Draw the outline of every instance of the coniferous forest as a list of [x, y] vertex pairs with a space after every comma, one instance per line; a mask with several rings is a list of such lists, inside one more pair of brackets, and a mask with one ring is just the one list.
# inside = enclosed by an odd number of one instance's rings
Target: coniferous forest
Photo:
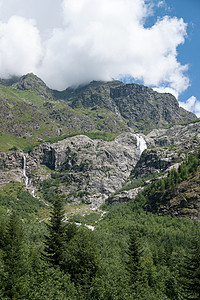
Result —
[[[200, 23], [192, 3], [186, 8], [185, 1], [128, 0], [124, 1], [65, 0], [48, 2], [48, 11], [45, 3], [35, 5], [36, 1], [25, 1], [21, 8], [19, 1], [12, 5], [2, 0], [0, 4], [0, 83], [0, 300], [200, 300], [200, 99], [196, 93], [199, 88], [198, 77], [199, 73], [196, 42], [192, 41]], [[186, 57], [182, 46], [186, 40], [187, 46]], [[33, 71], [43, 78], [31, 73], [21, 75]], [[149, 87], [137, 83], [149, 84]]]
[[[145, 208], [148, 187], [133, 200], [128, 203], [117, 203], [110, 205], [104, 205], [103, 209], [107, 212], [102, 221], [95, 223], [94, 213], [81, 219], [83, 223], [91, 221], [95, 226], [94, 232], [84, 226], [77, 226], [75, 223], [77, 216], [69, 222], [64, 222], [63, 199], [55, 197], [52, 208], [49, 222], [23, 222], [14, 210], [8, 217], [1, 216], [0, 231], [0, 299], [7, 299], [103, 299], [200, 299], [200, 227], [198, 222], [166, 216], [160, 216], [150, 212]], [[195, 157], [180, 168], [175, 176], [174, 171], [165, 178], [164, 182], [173, 187], [173, 183], [180, 174], [191, 173], [196, 166]], [[156, 192], [164, 189], [162, 180], [157, 182], [157, 190], [152, 182], [152, 193], [148, 194], [151, 199]]]

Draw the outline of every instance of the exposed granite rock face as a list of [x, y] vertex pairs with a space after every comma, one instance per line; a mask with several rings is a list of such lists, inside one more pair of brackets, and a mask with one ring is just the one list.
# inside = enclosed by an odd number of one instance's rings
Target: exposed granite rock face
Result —
[[145, 124], [144, 130], [148, 122], [148, 128], [154, 125], [161, 126], [172, 123], [170, 124], [178, 123], [184, 120], [182, 115], [184, 112], [180, 109], [177, 101], [173, 95], [169, 94], [162, 94], [158, 93], [147, 87], [135, 84], [128, 84], [122, 86], [111, 89], [111, 96], [114, 100], [120, 112], [123, 117], [129, 120], [128, 126], [133, 126], [135, 122], [137, 122]]
[[0, 152], [0, 186], [2, 186], [12, 181], [24, 182], [23, 169], [23, 157], [22, 153], [15, 151], [11, 151], [13, 152], [4, 153], [6, 152]]
[[124, 191], [116, 195], [110, 196], [106, 199], [106, 202], [110, 204], [110, 203], [119, 202], [119, 203], [128, 202], [133, 199], [135, 199], [135, 198], [139, 192], [143, 190], [143, 187], [139, 187], [139, 188], [132, 189], [128, 191]]
[[177, 156], [174, 156], [174, 154], [168, 153], [168, 151], [164, 149], [157, 148], [155, 149], [150, 149], [146, 151], [136, 165], [136, 166], [132, 171], [131, 176], [134, 178], [146, 177], [147, 176], [155, 173], [159, 173], [165, 170], [173, 164], [177, 162], [178, 158]]
[[[118, 190], [130, 179], [140, 178], [156, 173], [166, 173], [171, 168], [179, 165], [189, 152], [200, 146], [200, 123], [195, 123], [183, 126], [179, 125], [166, 129], [164, 127], [174, 124], [179, 124], [196, 120], [196, 116], [180, 108], [175, 98], [169, 94], [161, 94], [141, 85], [133, 84], [125, 84], [119, 81], [103, 82], [93, 82], [88, 85], [74, 89], [70, 88], [62, 92], [54, 91], [48, 88], [43, 81], [33, 74], [28, 74], [24, 77], [7, 80], [0, 80], [3, 85], [13, 86], [14, 90], [1, 85], [0, 110], [0, 125], [3, 133], [25, 138], [32, 136], [53, 138], [71, 133], [96, 131], [120, 134], [114, 141], [110, 142], [99, 140], [93, 140], [84, 135], [75, 136], [56, 143], [44, 143], [28, 154], [17, 151], [0, 152], [0, 187], [11, 181], [24, 182], [28, 190], [32, 193], [34, 188], [38, 188], [43, 180], [52, 179], [54, 175], [62, 179], [57, 186], [58, 193], [66, 195], [74, 204], [82, 202], [86, 203], [93, 207], [97, 207], [105, 201], [114, 202], [114, 201], [123, 202], [134, 198], [140, 189], [135, 189], [112, 196]], [[160, 208], [160, 212], [164, 214], [192, 215], [199, 220], [199, 192], [197, 186], [188, 185], [185, 191], [185, 199], [179, 199], [178, 193], [170, 202]], [[24, 93], [15, 90], [30, 91], [37, 101], [32, 103], [30, 98], [24, 99]], [[153, 129], [147, 136], [134, 133], [135, 129], [140, 132], [148, 132]], [[141, 144], [138, 140], [139, 135], [145, 142]], [[148, 148], [141, 154], [142, 145]], [[196, 192], [187, 193], [187, 189], [192, 189]]]
[[[117, 137], [114, 141], [110, 142], [99, 140], [93, 140], [86, 136], [80, 135], [69, 138], [53, 144], [45, 143], [26, 155], [26, 174], [29, 178], [34, 186], [38, 188], [41, 181], [51, 178], [51, 172], [61, 174], [64, 179], [60, 184], [58, 189], [59, 193], [67, 195], [68, 199], [75, 203], [85, 202], [93, 207], [98, 206], [114, 193], [122, 187], [130, 176], [133, 179], [147, 176], [154, 173], [160, 173], [165, 172], [173, 166], [177, 166], [186, 157], [187, 153], [193, 151], [196, 147], [200, 147], [200, 123], [183, 126], [176, 126], [169, 129], [154, 130], [146, 136], [140, 134], [140, 137], [146, 141], [148, 148], [141, 154], [138, 145], [138, 135], [131, 132], [125, 132]], [[0, 179], [2, 185], [11, 180], [25, 181], [23, 173], [23, 165], [24, 161], [22, 152], [12, 151], [14, 152], [0, 153], [0, 167], [1, 171]], [[108, 201], [129, 201], [135, 194], [135, 189], [112, 198]], [[5, 175], [7, 171], [7, 180]]]
[[6, 171], [16, 168], [22, 168], [23, 164], [23, 156], [20, 152], [14, 151], [10, 151], [12, 152], [0, 152], [0, 169]]
[[148, 146], [148, 150], [144, 151], [140, 159], [137, 163], [135, 168], [132, 170], [131, 177], [135, 178], [144, 177], [156, 173], [160, 173], [166, 170], [171, 166], [183, 160], [186, 156], [187, 152], [192, 152], [195, 148], [200, 147], [200, 122], [184, 126], [178, 125], [173, 127], [169, 129], [159, 129], [154, 130], [148, 134], [145, 138]]
[[[120, 188], [130, 175], [132, 169], [133, 169], [140, 157], [140, 151], [137, 144], [138, 136], [131, 132], [127, 132], [118, 136], [114, 141], [110, 142], [99, 140], [93, 140], [83, 135], [75, 136], [53, 144], [46, 143], [35, 149], [29, 154], [26, 155], [26, 174], [36, 186], [42, 179], [47, 179], [50, 174], [44, 174], [41, 177], [41, 167], [45, 165], [48, 169], [65, 174], [66, 183], [59, 187], [61, 193], [69, 194], [73, 202], [77, 203], [81, 201], [93, 205], [99, 205], [104, 202], [106, 198]], [[15, 166], [22, 170], [23, 166], [23, 154], [19, 152], [1, 154], [4, 158], [1, 169], [9, 169]], [[74, 197], [72, 191], [82, 191], [81, 197]]]
[[120, 116], [120, 113], [118, 108], [111, 96], [111, 89], [117, 86], [125, 85], [123, 83], [119, 81], [101, 82], [96, 81], [92, 81], [90, 84], [77, 88], [78, 89], [69, 88], [65, 91], [64, 98], [64, 99], [68, 101], [69, 105], [73, 107], [74, 108], [83, 107], [90, 108], [96, 106], [110, 110]]
[[189, 141], [189, 144], [193, 138], [194, 139], [198, 140], [200, 137], [200, 122], [195, 122], [197, 123], [193, 123], [186, 125], [177, 125], [172, 127], [168, 129], [155, 129], [148, 134], [147, 137], [147, 141], [153, 146], [159, 146], [178, 145], [182, 144], [186, 141]]
[[[82, 199], [85, 203], [92, 204], [98, 202], [99, 205], [104, 202], [107, 197], [121, 187], [130, 175], [131, 170], [139, 159], [140, 155], [137, 146], [137, 138], [135, 134], [129, 132], [119, 135], [114, 141], [110, 142], [99, 140], [94, 140], [82, 135], [73, 137], [54, 144], [45, 144], [40, 146], [40, 161], [48, 167], [58, 172], [63, 172], [67, 173], [67, 181], [65, 186], [61, 187], [62, 192], [69, 193], [75, 190], [83, 191], [85, 195], [81, 194]], [[77, 197], [71, 196], [71, 200], [76, 202], [81, 200]]]

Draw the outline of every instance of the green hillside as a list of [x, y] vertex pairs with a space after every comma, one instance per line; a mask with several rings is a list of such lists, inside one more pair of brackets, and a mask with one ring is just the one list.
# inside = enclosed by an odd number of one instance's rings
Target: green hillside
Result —
[[101, 108], [96, 107], [92, 110], [86, 109], [73, 109], [67, 105], [65, 101], [57, 101], [53, 100], [49, 101], [33, 92], [19, 90], [1, 85], [0, 88], [0, 124], [1, 130], [0, 147], [0, 151], [6, 151], [13, 148], [24, 149], [27, 147], [37, 146], [43, 142], [55, 139], [63, 139], [67, 136], [73, 134], [92, 132], [102, 132], [101, 136], [104, 137], [104, 132], [117, 134], [126, 128], [125, 122], [118, 120], [113, 113]]
[[175, 98], [169, 94], [160, 94], [146, 87], [133, 84], [125, 84], [118, 81], [104, 82], [94, 81], [87, 85], [68, 89], [60, 92], [49, 89], [44, 82], [33, 74], [28, 74], [19, 78], [0, 80], [0, 266], [0, 299], [26, 300], [167, 300], [200, 299], [200, 138], [200, 124], [196, 116], [180, 108]]
[[[164, 127], [196, 120], [196, 116], [180, 108], [175, 98], [169, 94], [160, 94], [146, 87], [133, 84], [129, 86], [118, 81], [104, 82], [92, 82], [88, 85], [76, 89], [68, 88], [67, 90], [60, 92], [49, 89], [42, 80], [33, 74], [28, 74], [19, 78], [15, 78], [8, 80], [0, 80], [0, 124], [2, 137], [0, 140], [0, 151], [8, 150], [14, 147], [21, 149], [26, 146], [30, 146], [37, 145], [42, 142], [60, 136], [64, 138], [70, 134], [93, 132], [102, 132], [102, 136], [106, 133], [111, 133], [118, 134], [128, 129], [128, 126], [138, 131], [148, 132], [154, 128]], [[129, 102], [126, 101], [128, 96]], [[27, 139], [22, 141], [21, 138]]]

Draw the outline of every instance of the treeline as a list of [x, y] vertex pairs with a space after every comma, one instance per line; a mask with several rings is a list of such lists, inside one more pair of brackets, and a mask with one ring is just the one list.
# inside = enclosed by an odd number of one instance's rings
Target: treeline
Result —
[[63, 222], [64, 214], [62, 202], [58, 197], [54, 203], [49, 223], [24, 224], [13, 212], [8, 219], [1, 219], [0, 232], [0, 299], [35, 299], [40, 300], [59, 299], [121, 299], [200, 299], [200, 259], [199, 224], [186, 220], [179, 220], [175, 218], [161, 217], [149, 213], [140, 208], [136, 209], [134, 202], [123, 204], [118, 204], [107, 207], [108, 211], [106, 216], [96, 227], [93, 232], [84, 226], [77, 227], [73, 222]]

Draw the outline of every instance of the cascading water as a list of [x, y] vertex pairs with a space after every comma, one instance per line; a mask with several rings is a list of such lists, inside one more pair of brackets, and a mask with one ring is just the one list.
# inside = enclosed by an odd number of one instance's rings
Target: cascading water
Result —
[[38, 198], [37, 197], [35, 193], [35, 189], [34, 188], [30, 188], [32, 187], [31, 180], [31, 178], [30, 180], [26, 173], [26, 156], [23, 152], [23, 173], [25, 180], [25, 182], [26, 188], [27, 186], [30, 191], [31, 189], [31, 193], [34, 198]]
[[137, 134], [136, 136], [137, 142], [137, 149], [140, 156], [141, 156], [141, 155], [146, 148], [147, 150], [147, 145], [145, 140], [141, 135]]
[[26, 187], [27, 187], [29, 183], [29, 179], [27, 175], [26, 174], [26, 156], [23, 152], [23, 174], [25, 179], [25, 183]]
[[31, 191], [32, 196], [42, 202], [47, 206], [48, 206], [50, 205], [45, 202], [46, 201], [40, 200], [40, 198], [36, 196], [35, 190], [32, 185], [31, 182], [31, 178], [30, 180], [26, 174], [26, 156], [23, 152], [23, 175], [25, 179], [25, 184], [29, 191]]

